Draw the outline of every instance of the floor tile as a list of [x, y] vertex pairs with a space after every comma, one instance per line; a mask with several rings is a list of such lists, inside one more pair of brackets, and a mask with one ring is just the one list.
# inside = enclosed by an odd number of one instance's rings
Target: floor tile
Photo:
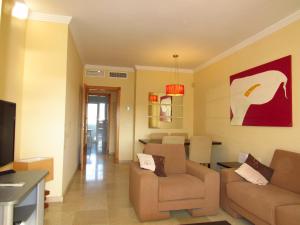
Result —
[[73, 225], [101, 225], [99, 224], [104, 225], [108, 224], [108, 221], [107, 210], [86, 210], [82, 211], [77, 211], [74, 216], [73, 223]]

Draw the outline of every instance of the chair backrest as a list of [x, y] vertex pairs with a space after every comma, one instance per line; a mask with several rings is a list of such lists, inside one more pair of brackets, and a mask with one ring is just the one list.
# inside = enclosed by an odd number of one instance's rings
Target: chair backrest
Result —
[[276, 150], [274, 153], [271, 163], [270, 167], [274, 170], [273, 175], [271, 179], [271, 183], [280, 187], [300, 194], [300, 181], [299, 177], [300, 171], [300, 155], [299, 153], [281, 150]]
[[174, 136], [184, 136], [186, 140], [187, 138], [188, 140], [188, 133], [172, 133], [169, 135]]
[[185, 141], [185, 137], [183, 136], [163, 136], [162, 140], [162, 144], [180, 144], [184, 145]]
[[150, 139], [161, 139], [165, 136], [168, 136], [168, 133], [152, 133], [149, 135]]
[[184, 145], [166, 144], [147, 144], [144, 149], [144, 153], [147, 154], [163, 156], [165, 157], [165, 172], [168, 174], [166, 175], [173, 174], [186, 173], [186, 162]]
[[210, 137], [206, 136], [192, 136], [190, 139], [190, 144], [189, 159], [196, 162], [201, 163], [210, 163], [211, 159], [211, 155], [212, 141]]

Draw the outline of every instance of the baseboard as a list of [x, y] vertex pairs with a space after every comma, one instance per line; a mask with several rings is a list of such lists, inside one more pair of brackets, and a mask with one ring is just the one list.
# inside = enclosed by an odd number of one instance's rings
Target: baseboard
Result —
[[72, 177], [69, 182], [66, 188], [63, 193], [63, 197], [64, 196], [70, 187], [72, 181], [78, 170], [76, 169], [73, 174]]
[[63, 202], [63, 196], [48, 196], [50, 197], [46, 197], [46, 201], [44, 201], [48, 203], [59, 202]]

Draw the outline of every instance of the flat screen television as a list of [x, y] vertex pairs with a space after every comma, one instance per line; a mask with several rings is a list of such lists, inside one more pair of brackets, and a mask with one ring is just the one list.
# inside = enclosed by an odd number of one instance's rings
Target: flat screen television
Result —
[[3, 166], [14, 161], [14, 153], [15, 131], [15, 126], [16, 108], [16, 104], [14, 103], [8, 102], [1, 100], [0, 101], [0, 166]]

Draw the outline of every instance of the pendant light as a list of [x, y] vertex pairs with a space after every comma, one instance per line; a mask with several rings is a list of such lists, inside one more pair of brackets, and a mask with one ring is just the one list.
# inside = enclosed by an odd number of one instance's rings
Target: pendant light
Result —
[[[167, 84], [165, 88], [166, 88], [166, 95], [171, 96], [183, 96], [184, 94], [184, 85], [182, 84], [177, 83], [173, 84]], [[177, 76], [178, 78], [178, 72], [179, 74], [178, 67], [178, 61], [177, 61], [179, 56], [176, 54], [173, 55], [174, 60], [175, 76], [175, 77]]]
[[149, 97], [149, 101], [152, 103], [157, 103], [158, 101], [158, 95], [152, 94], [150, 94]]

